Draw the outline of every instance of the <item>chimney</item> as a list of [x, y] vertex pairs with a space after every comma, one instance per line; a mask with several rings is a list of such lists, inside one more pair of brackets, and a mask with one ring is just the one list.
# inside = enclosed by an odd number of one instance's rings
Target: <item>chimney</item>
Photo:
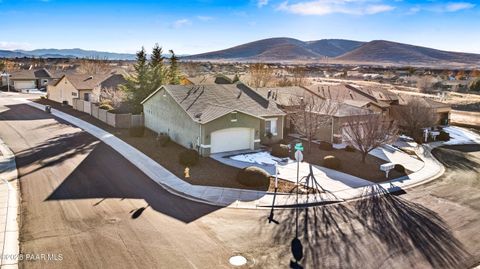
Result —
[[272, 94], [271, 90], [269, 90], [267, 94], [267, 99], [271, 99], [270, 98]]

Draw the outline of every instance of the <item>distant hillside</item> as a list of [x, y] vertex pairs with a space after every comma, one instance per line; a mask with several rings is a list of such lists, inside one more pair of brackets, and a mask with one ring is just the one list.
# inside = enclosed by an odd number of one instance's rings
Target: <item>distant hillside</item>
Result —
[[387, 41], [381, 40], [376, 40], [367, 43], [360, 47], [336, 58], [336, 59], [344, 61], [357, 62], [393, 63], [410, 64], [430, 64], [451, 63], [474, 64], [478, 64], [480, 60], [480, 54], [464, 53], [444, 51], [423, 47]]
[[77, 49], [40, 49], [28, 51], [26, 50], [18, 50], [12, 51], [4, 50], [0, 50], [0, 57], [7, 58], [37, 57], [48, 58], [95, 58], [113, 60], [135, 60], [135, 54], [117, 53], [99, 51], [89, 50]]
[[223, 50], [188, 56], [183, 59], [216, 60], [265, 60], [270, 61], [295, 60], [318, 59], [322, 58], [326, 56], [335, 57], [357, 48], [363, 44], [363, 42], [335, 39], [311, 41], [306, 42], [291, 38], [270, 38], [244, 44]]
[[359, 47], [366, 43], [365, 42], [355, 41], [350, 40], [332, 39], [321, 39], [323, 40], [311, 41], [306, 42], [308, 48], [312, 51], [321, 55], [332, 57], [336, 57], [342, 55]]
[[0, 50], [0, 58], [8, 58], [23, 57], [28, 56], [22, 53], [13, 51], [5, 50]]

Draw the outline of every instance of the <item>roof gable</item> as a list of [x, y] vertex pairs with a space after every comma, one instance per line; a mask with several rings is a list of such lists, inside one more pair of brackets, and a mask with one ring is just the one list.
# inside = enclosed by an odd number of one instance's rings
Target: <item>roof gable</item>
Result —
[[201, 123], [206, 123], [229, 113], [236, 111], [256, 117], [271, 116], [282, 116], [286, 114], [278, 108], [276, 104], [262, 97], [247, 86], [240, 83], [239, 84], [205, 85], [191, 85], [187, 86], [181, 85], [167, 85], [163, 86], [143, 100], [142, 104], [163, 89], [167, 92], [186, 113], [195, 121]]

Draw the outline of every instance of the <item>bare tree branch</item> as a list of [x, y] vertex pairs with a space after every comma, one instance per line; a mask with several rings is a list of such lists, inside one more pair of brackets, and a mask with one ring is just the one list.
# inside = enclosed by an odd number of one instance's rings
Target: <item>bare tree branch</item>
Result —
[[366, 114], [364, 115], [356, 115], [348, 117], [343, 129], [347, 143], [351, 145], [361, 152], [362, 156], [362, 162], [365, 162], [365, 159], [368, 153], [374, 149], [382, 145], [392, 143], [397, 139], [398, 131], [396, 123], [379, 114]]
[[289, 117], [297, 132], [308, 139], [309, 145], [309, 150], [310, 152], [312, 140], [317, 136], [320, 129], [326, 126], [330, 126], [332, 122], [332, 117], [336, 112], [338, 108], [338, 103], [321, 99], [313, 95], [307, 95], [303, 97], [290, 97], [288, 113]]

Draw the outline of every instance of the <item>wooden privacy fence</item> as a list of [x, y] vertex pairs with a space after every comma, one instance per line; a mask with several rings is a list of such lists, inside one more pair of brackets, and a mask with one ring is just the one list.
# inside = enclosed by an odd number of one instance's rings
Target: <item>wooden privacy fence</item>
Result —
[[450, 115], [450, 119], [451, 123], [461, 124], [465, 125], [476, 126], [480, 126], [480, 112], [474, 112], [464, 111], [452, 110]]
[[130, 113], [122, 114], [117, 114], [106, 111], [108, 110], [100, 109], [97, 104], [79, 99], [73, 99], [72, 107], [76, 110], [87, 113], [88, 114], [115, 128], [122, 128], [139, 127], [144, 126], [144, 119], [143, 114], [138, 115], [134, 115]]

